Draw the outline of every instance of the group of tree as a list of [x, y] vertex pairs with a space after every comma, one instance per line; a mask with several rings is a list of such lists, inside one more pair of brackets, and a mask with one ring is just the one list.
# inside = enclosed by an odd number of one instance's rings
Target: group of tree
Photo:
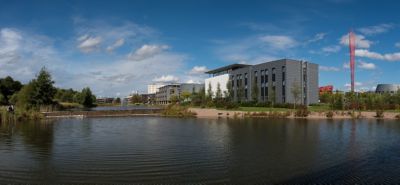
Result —
[[323, 103], [327, 103], [331, 108], [335, 110], [387, 110], [400, 109], [400, 90], [393, 94], [387, 93], [383, 93], [383, 94], [371, 92], [361, 93], [352, 92], [348, 92], [344, 93], [337, 91], [333, 93], [325, 93], [320, 96], [320, 101]]
[[91, 107], [95, 105], [94, 103], [96, 99], [89, 88], [85, 88], [80, 92], [75, 91], [71, 89], [62, 89], [54, 87], [54, 83], [55, 83], [52, 79], [51, 74], [43, 67], [40, 71], [37, 76], [28, 83], [23, 85], [18, 81], [14, 81], [11, 77], [7, 77], [3, 79], [0, 79], [0, 104], [5, 105], [13, 104], [22, 109], [27, 110], [38, 110], [42, 107], [47, 106], [52, 106], [59, 105], [58, 102], [73, 102], [78, 103], [86, 107]]

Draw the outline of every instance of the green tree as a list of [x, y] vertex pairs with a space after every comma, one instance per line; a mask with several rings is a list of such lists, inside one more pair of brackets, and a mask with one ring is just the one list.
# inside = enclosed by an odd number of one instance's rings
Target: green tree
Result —
[[218, 99], [222, 99], [222, 93], [219, 81], [217, 84], [217, 89], [215, 98]]
[[135, 104], [138, 103], [143, 103], [142, 98], [139, 94], [134, 94], [133, 96], [132, 94], [131, 100], [130, 98], [131, 103]]
[[209, 101], [212, 100], [212, 99], [214, 95], [212, 89], [211, 83], [208, 84], [207, 94], [207, 98]]
[[228, 81], [226, 85], [227, 89], [225, 98], [229, 101], [233, 101], [234, 99], [234, 92], [232, 87], [232, 83], [231, 80], [228, 80]]
[[94, 102], [96, 101], [96, 98], [92, 93], [89, 87], [85, 87], [87, 88], [83, 88], [80, 94], [80, 102], [78, 102], [86, 108], [94, 107], [95, 106]]
[[190, 102], [191, 100], [192, 93], [188, 92], [189, 91], [185, 91], [181, 93], [182, 100], [185, 102]]
[[4, 95], [3, 96], [3, 101], [0, 102], [0, 104], [8, 104], [11, 97], [11, 96], [21, 90], [22, 86], [22, 85], [19, 81], [15, 81], [12, 77], [8, 76], [6, 78], [0, 79], [0, 94]]
[[36, 90], [35, 82], [33, 81], [30, 82], [22, 87], [22, 88], [17, 94], [12, 96], [12, 100], [15, 105], [16, 103], [16, 106], [24, 110], [27, 110], [37, 108], [37, 103], [35, 97], [34, 97]]
[[30, 82], [34, 84], [34, 92], [33, 97], [35, 100], [37, 105], [49, 105], [53, 104], [53, 99], [56, 93], [56, 88], [53, 86], [54, 82], [51, 77], [50, 73], [47, 71], [45, 67], [44, 67], [40, 70], [39, 74], [36, 79]]

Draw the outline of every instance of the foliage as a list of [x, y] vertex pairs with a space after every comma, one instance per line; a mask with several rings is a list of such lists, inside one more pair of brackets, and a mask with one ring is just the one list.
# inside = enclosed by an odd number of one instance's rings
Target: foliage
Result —
[[14, 94], [21, 90], [22, 86], [22, 85], [19, 81], [15, 81], [12, 77], [8, 76], [5, 78], [1, 78], [0, 81], [0, 103], [1, 105], [5, 105], [9, 104], [9, 101]]
[[74, 99], [74, 98], [76, 94], [78, 94], [80, 93], [76, 91], [70, 88], [71, 89], [65, 89], [57, 88], [57, 91], [54, 97], [54, 99], [60, 102], [77, 103], [79, 102]]
[[220, 83], [217, 83], [217, 90], [215, 96], [216, 99], [222, 99], [223, 96], [222, 95], [221, 86], [220, 88]]
[[384, 111], [382, 110], [377, 110], [376, 113], [375, 117], [378, 118], [383, 118], [384, 116]]
[[95, 106], [94, 102], [96, 101], [96, 98], [92, 93], [89, 87], [85, 87], [87, 88], [83, 88], [79, 96], [81, 97], [79, 99], [81, 100], [78, 102], [86, 108], [94, 107]]
[[181, 106], [177, 104], [170, 104], [163, 110], [162, 114], [165, 116], [169, 116], [184, 117], [192, 117], [196, 115], [196, 114], [188, 110], [188, 108], [184, 106]]
[[326, 117], [329, 118], [333, 118], [334, 114], [334, 112], [333, 111], [329, 111], [326, 113]]
[[35, 80], [31, 81], [32, 84], [33, 82], [34, 90], [33, 98], [34, 98], [36, 102], [34, 103], [37, 105], [50, 105], [54, 103], [53, 100], [57, 90], [56, 89], [53, 85], [54, 85], [54, 81], [52, 79], [50, 74], [46, 69], [44, 66], [40, 71], [39, 74]]
[[310, 113], [310, 112], [306, 106], [301, 106], [297, 108], [295, 112], [295, 116], [298, 117], [307, 117]]
[[207, 92], [207, 96], [206, 96], [208, 100], [211, 100], [214, 94], [213, 94], [212, 90], [211, 83], [208, 84]]
[[130, 102], [134, 104], [139, 103], [143, 103], [142, 98], [139, 94], [135, 94], [131, 96], [133, 97], [130, 98]]

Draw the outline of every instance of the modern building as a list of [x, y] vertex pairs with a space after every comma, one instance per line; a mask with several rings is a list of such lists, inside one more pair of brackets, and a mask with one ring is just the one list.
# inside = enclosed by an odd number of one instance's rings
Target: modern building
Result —
[[165, 86], [165, 84], [151, 84], [147, 85], [147, 94], [153, 94], [157, 93], [160, 87]]
[[376, 88], [376, 93], [382, 93], [380, 94], [386, 93], [393, 94], [397, 92], [399, 89], [400, 91], [400, 85], [396, 84], [378, 84]]
[[204, 89], [204, 84], [186, 83], [182, 83], [178, 84], [171, 84], [160, 87], [158, 92], [157, 92], [155, 96], [156, 102], [158, 104], [167, 104], [171, 103], [172, 96], [173, 97], [177, 97], [177, 98], [181, 97], [182, 93], [186, 92], [191, 94], [194, 93], [198, 93], [203, 87]]
[[[308, 105], [314, 103], [318, 103], [319, 96], [318, 79], [318, 64], [311, 63], [306, 61], [293, 60], [289, 59], [282, 59], [280, 60], [272, 61], [254, 65], [235, 64], [226, 66], [206, 72], [212, 77], [205, 80], [206, 93], [210, 84], [213, 94], [215, 94], [217, 89], [216, 84], [220, 83], [221, 91], [227, 84], [231, 85], [233, 93], [234, 101], [251, 101], [256, 98], [260, 102], [289, 103], [295, 103], [294, 93], [292, 93], [295, 88], [298, 92], [297, 103]], [[225, 80], [228, 79], [229, 83]]]

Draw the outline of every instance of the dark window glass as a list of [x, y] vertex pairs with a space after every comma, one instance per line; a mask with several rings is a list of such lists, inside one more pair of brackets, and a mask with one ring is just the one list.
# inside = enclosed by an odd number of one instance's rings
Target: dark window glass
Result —
[[245, 80], [244, 78], [245, 82], [245, 86], [246, 86], [248, 82], [247, 73], [245, 73]]
[[272, 68], [272, 81], [275, 82], [275, 68]]

